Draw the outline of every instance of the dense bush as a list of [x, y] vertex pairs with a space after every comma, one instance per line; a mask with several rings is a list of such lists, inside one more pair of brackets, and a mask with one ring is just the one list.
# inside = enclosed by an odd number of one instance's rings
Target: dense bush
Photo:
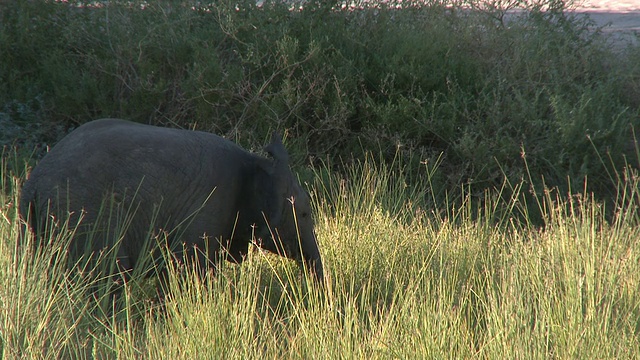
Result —
[[0, 6], [0, 127], [20, 144], [53, 143], [68, 129], [95, 118], [112, 116], [150, 123], [203, 129], [220, 133], [255, 148], [264, 142], [272, 128], [287, 129], [298, 164], [320, 160], [361, 158], [372, 150], [388, 162], [400, 155], [415, 169], [421, 160], [442, 165], [432, 185], [446, 190], [465, 184], [477, 195], [484, 189], [501, 186], [505, 179], [513, 183], [530, 178], [533, 184], [581, 189], [586, 175], [593, 191], [605, 196], [626, 161], [637, 167], [638, 158], [633, 130], [639, 125], [640, 50], [610, 45], [589, 20], [564, 11], [561, 1], [520, 1], [526, 12], [506, 12], [499, 0], [472, 11], [437, 0], [399, 7], [391, 3], [365, 3], [347, 6], [334, 1], [289, 2], [248, 0], [207, 5], [195, 1], [101, 2], [83, 5], [47, 1], [27, 1]]

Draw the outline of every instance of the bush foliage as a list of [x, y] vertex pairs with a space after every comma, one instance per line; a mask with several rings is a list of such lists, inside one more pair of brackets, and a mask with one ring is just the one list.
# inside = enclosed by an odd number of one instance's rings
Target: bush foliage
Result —
[[[119, 117], [141, 122], [207, 130], [222, 134], [253, 148], [263, 143], [272, 129], [286, 130], [298, 164], [330, 159], [336, 165], [373, 151], [389, 162], [399, 155], [417, 167], [419, 161], [442, 164], [432, 185], [448, 190], [466, 184], [479, 199], [483, 190], [526, 180], [538, 188], [559, 186], [581, 192], [588, 175], [590, 190], [607, 197], [618, 172], [627, 163], [638, 166], [635, 132], [639, 121], [640, 52], [637, 47], [611, 43], [588, 18], [565, 11], [563, 1], [466, 1], [429, 0], [417, 3], [371, 2], [306, 1], [294, 2], [239, 0], [206, 4], [196, 1], [136, 1], [82, 2], [27, 1], [0, 4], [0, 126], [12, 133], [0, 139], [6, 144], [17, 139], [19, 145], [52, 144], [71, 128], [100, 117]], [[506, 11], [517, 6], [525, 11]]]

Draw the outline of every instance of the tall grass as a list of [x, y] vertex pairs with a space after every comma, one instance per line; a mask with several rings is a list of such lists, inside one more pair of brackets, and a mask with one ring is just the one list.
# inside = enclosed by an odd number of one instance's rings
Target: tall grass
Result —
[[538, 229], [528, 223], [494, 215], [495, 202], [511, 201], [516, 208], [518, 196], [505, 200], [499, 194], [489, 193], [479, 209], [464, 192], [452, 198], [447, 209], [430, 209], [428, 178], [440, 171], [436, 168], [413, 169], [428, 179], [420, 186], [409, 186], [402, 180], [409, 170], [397, 164], [388, 167], [365, 161], [351, 165], [348, 176], [337, 176], [326, 166], [317, 168], [312, 186], [320, 245], [326, 267], [326, 284], [322, 288], [306, 286], [295, 264], [255, 249], [242, 266], [223, 263], [215, 276], [198, 277], [199, 271], [188, 264], [170, 266], [167, 297], [161, 303], [136, 289], [147, 280], [135, 277], [120, 293], [117, 306], [106, 310], [92, 288], [102, 280], [86, 281], [59, 261], [69, 234], [62, 234], [45, 247], [30, 247], [31, 233], [19, 244], [20, 228], [16, 207], [22, 175], [13, 173], [3, 158], [0, 224], [0, 349], [3, 359], [34, 358], [172, 358], [176, 359], [245, 358], [292, 359], [389, 358], [635, 358], [640, 355], [640, 232], [638, 176], [631, 172], [620, 178], [618, 206], [608, 221], [605, 207], [587, 193], [567, 198], [548, 190], [538, 198], [546, 224]]

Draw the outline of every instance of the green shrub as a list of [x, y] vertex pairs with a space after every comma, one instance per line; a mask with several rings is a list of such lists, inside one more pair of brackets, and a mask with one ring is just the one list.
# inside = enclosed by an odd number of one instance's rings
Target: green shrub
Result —
[[[421, 161], [442, 163], [439, 184], [448, 190], [467, 185], [475, 198], [482, 199], [483, 190], [526, 179], [538, 190], [547, 185], [581, 190], [588, 175], [588, 187], [600, 196], [610, 196], [617, 174], [626, 163], [639, 166], [634, 131], [640, 124], [637, 80], [640, 75], [637, 46], [622, 50], [608, 41], [587, 18], [568, 13], [563, 2], [549, 1], [509, 2], [524, 8], [521, 12], [507, 12], [503, 2], [471, 2], [473, 11], [447, 1], [404, 3], [359, 3], [352, 5], [321, 1], [295, 3], [246, 1], [209, 3], [170, 1], [105, 3], [95, 6], [43, 1], [21, 2], [15, 6], [2, 5], [0, 33], [0, 98], [3, 128], [26, 132], [34, 128], [25, 124], [36, 121], [39, 129], [70, 129], [88, 120], [109, 116], [157, 124], [203, 129], [223, 134], [253, 149], [260, 147], [273, 129], [287, 130], [296, 165], [328, 159], [337, 165], [361, 158], [369, 151], [379, 152], [387, 163], [401, 155], [416, 169]], [[55, 143], [60, 131], [36, 131], [37, 143]], [[21, 116], [14, 104], [32, 109], [33, 116]]]

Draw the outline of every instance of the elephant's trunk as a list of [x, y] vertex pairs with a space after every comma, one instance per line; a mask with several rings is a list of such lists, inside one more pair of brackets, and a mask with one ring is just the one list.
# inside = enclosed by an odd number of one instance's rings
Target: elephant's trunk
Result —
[[321, 260], [319, 256], [317, 259], [305, 259], [305, 264], [312, 277], [318, 282], [323, 282], [324, 278], [322, 261]]
[[309, 241], [303, 244], [302, 255], [303, 260], [304, 264], [311, 275], [315, 280], [319, 282], [323, 282], [324, 276], [323, 266], [315, 234]]

